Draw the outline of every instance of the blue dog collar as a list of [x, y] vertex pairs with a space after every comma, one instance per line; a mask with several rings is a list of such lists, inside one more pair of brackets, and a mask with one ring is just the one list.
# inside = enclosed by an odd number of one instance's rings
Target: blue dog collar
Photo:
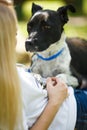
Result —
[[51, 56], [46, 58], [44, 57], [39, 54], [37, 54], [37, 57], [42, 60], [47, 61], [53, 60], [54, 59], [61, 55], [62, 51], [63, 53], [64, 48], [63, 48], [55, 54]]

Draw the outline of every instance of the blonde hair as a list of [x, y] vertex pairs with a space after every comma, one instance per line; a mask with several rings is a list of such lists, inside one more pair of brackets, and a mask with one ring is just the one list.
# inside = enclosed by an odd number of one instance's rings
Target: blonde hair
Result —
[[23, 128], [22, 123], [22, 103], [21, 92], [19, 80], [16, 67], [15, 46], [16, 44], [16, 37], [17, 25], [17, 21], [16, 17], [15, 12], [12, 5], [6, 2], [5, 3], [1, 2], [4, 0], [0, 1], [0, 130], [18, 130]]

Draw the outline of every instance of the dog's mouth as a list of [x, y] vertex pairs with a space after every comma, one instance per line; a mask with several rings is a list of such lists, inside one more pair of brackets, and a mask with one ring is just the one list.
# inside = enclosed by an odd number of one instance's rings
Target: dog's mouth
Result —
[[25, 44], [25, 48], [27, 52], [30, 51], [30, 52], [34, 52], [39, 51], [38, 47], [36, 46], [30, 46], [29, 44]]
[[38, 46], [35, 46], [35, 44], [29, 40], [26, 40], [25, 43], [25, 47], [26, 51], [28, 51], [33, 52], [38, 51]]
[[33, 42], [31, 42], [28, 40], [26, 40], [25, 44], [25, 48], [28, 53], [28, 51], [33, 52], [41, 52], [47, 49], [47, 47], [46, 46], [42, 46], [42, 47], [37, 45]]

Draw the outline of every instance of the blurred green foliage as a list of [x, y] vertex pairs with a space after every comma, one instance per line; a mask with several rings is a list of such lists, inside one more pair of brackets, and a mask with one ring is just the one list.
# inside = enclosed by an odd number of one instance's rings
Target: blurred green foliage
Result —
[[[21, 30], [25, 38], [26, 36], [27, 38], [28, 33], [27, 35], [27, 31], [26, 29], [27, 23], [31, 15], [31, 12], [32, 2], [36, 2], [34, 3], [41, 5], [44, 9], [48, 9], [46, 8], [56, 10], [58, 9], [58, 7], [65, 5], [69, 3], [73, 3], [73, 6], [74, 4], [77, 11], [75, 14], [70, 14], [69, 12], [70, 18], [70, 22], [68, 22], [67, 26], [66, 24], [64, 28], [65, 28], [66, 35], [70, 37], [81, 37], [87, 39], [87, 0], [19, 0], [22, 2], [17, 3], [15, 7], [16, 11], [17, 11], [17, 15], [18, 17], [20, 30]], [[71, 17], [72, 19], [73, 17], [73, 23], [72, 21]], [[79, 20], [78, 18], [79, 16]]]

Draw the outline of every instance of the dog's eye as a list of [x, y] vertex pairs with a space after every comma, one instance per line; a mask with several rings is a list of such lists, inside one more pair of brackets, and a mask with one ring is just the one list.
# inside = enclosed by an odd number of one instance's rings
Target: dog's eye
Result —
[[42, 28], [43, 30], [52, 28], [48, 25], [43, 25]]
[[51, 27], [47, 22], [43, 20], [42, 22], [41, 20], [41, 26], [42, 30], [50, 29]]

